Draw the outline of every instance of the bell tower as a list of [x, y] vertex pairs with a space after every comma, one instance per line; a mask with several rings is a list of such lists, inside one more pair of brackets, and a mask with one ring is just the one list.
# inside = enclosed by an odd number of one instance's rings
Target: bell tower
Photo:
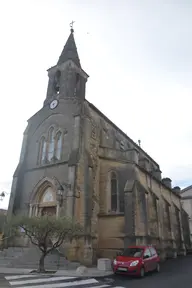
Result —
[[48, 69], [48, 76], [49, 78], [46, 98], [44, 102], [44, 106], [50, 104], [53, 100], [57, 100], [62, 101], [62, 99], [71, 99], [75, 98], [80, 101], [85, 100], [85, 89], [86, 83], [88, 76], [85, 72], [81, 67], [80, 61], [77, 50], [74, 37], [74, 30], [72, 26], [71, 27], [70, 34], [66, 43], [63, 49], [56, 65]]
[[[82, 68], [75, 43], [73, 26], [71, 26], [70, 34], [55, 66], [48, 69], [48, 84], [46, 96], [42, 108], [36, 113], [28, 119], [28, 125], [24, 133], [21, 155], [18, 165], [14, 173], [8, 212], [8, 217], [12, 217], [13, 213], [21, 210], [29, 213], [29, 207], [24, 203], [32, 204], [31, 202], [34, 187], [39, 183], [40, 179], [52, 179], [53, 176], [61, 185], [67, 185], [66, 192], [70, 194], [66, 201], [66, 210], [62, 207], [58, 213], [65, 213], [70, 216], [74, 214], [75, 201], [73, 196], [76, 188], [76, 173], [80, 152], [82, 135], [81, 134], [81, 114], [85, 96], [85, 89], [88, 76]], [[28, 176], [31, 180], [26, 180]]]

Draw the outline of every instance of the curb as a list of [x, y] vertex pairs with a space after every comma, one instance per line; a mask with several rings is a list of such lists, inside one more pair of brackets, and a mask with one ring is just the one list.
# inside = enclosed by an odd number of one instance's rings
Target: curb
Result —
[[17, 275], [28, 275], [28, 274], [30, 275], [32, 271], [32, 269], [28, 269], [28, 271], [23, 269], [22, 270], [18, 270], [10, 269], [11, 270], [7, 269], [0, 269], [0, 274], [10, 275], [8, 274]]
[[[62, 276], [65, 277], [74, 277], [83, 279], [86, 278], [97, 278], [95, 279], [100, 278], [106, 278], [110, 277], [114, 275], [114, 273], [106, 275], [93, 275], [95, 274], [91, 275], [76, 275], [66, 274]], [[63, 275], [55, 275], [54, 273], [54, 277], [60, 277]], [[47, 276], [52, 276], [49, 274], [47, 274]]]
[[53, 275], [56, 276], [73, 277], [88, 278], [100, 278], [109, 277], [113, 275], [114, 275], [113, 271], [110, 272], [109, 270], [108, 273], [104, 274], [101, 271], [100, 275], [99, 273], [90, 273], [80, 274], [73, 272], [75, 273], [67, 273], [67, 271], [63, 273], [62, 272], [58, 273], [57, 272]]
[[45, 270], [45, 273], [41, 273], [37, 272], [38, 271], [34, 269], [32, 270], [28, 273], [35, 275], [33, 274], [38, 275], [56, 275], [54, 274], [58, 271], [51, 271], [53, 270], [48, 271], [50, 270]]

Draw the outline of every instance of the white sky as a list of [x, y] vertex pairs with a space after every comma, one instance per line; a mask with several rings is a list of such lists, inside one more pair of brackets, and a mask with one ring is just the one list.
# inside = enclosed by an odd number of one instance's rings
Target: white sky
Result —
[[[1, 130], [0, 153], [1, 160], [0, 177], [0, 191], [10, 192], [11, 177], [18, 163], [23, 134], [28, 119], [41, 108], [46, 95], [47, 83], [48, 79], [46, 70], [56, 63], [69, 34], [69, 24], [72, 20], [76, 21], [74, 26], [76, 43], [83, 68], [90, 76], [87, 86], [87, 99], [95, 105], [136, 142], [141, 139], [141, 147], [159, 163], [164, 176], [172, 178], [174, 185], [186, 186], [192, 184], [192, 128], [191, 124], [192, 70], [192, 42], [191, 38], [192, 24], [192, 2], [185, 0], [99, 0], [95, 1], [83, 0], [5, 0], [0, 0], [0, 35], [1, 39], [0, 54], [0, 61], [1, 111], [0, 116]], [[0, 203], [0, 207], [7, 207], [9, 195]]]

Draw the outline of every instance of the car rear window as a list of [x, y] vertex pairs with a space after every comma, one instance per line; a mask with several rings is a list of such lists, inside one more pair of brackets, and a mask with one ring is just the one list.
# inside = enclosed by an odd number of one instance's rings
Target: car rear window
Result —
[[121, 256], [132, 257], [141, 257], [143, 252], [143, 249], [141, 248], [129, 248], [125, 249], [122, 253]]

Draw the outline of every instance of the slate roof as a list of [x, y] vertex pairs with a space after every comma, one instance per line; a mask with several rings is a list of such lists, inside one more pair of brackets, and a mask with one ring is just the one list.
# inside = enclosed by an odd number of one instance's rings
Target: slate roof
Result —
[[71, 32], [65, 45], [57, 63], [57, 65], [59, 65], [67, 61], [68, 60], [73, 60], [74, 63], [80, 68], [81, 68], [80, 60], [78, 54], [76, 45], [74, 37], [74, 31], [75, 30], [71, 29]]

